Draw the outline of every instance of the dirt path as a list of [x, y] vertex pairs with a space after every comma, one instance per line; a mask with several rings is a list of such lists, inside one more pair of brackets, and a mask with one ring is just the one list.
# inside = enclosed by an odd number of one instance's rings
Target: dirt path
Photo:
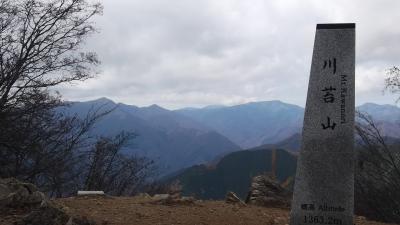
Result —
[[[169, 206], [156, 204], [151, 199], [136, 198], [69, 198], [56, 200], [67, 206], [72, 213], [86, 216], [95, 220], [100, 224], [106, 225], [284, 225], [288, 224], [289, 209], [266, 208], [253, 206], [243, 206], [227, 204], [221, 201], [199, 201], [192, 205], [179, 205]], [[355, 221], [357, 225], [382, 225], [385, 223], [379, 223], [365, 220], [361, 217], [357, 217]]]

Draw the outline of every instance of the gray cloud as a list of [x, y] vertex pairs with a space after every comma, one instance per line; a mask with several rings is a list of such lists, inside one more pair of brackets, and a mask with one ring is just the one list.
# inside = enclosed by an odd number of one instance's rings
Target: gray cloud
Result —
[[104, 0], [104, 15], [95, 20], [101, 32], [87, 40], [86, 48], [96, 51], [102, 60], [101, 71], [97, 78], [71, 86], [60, 87], [60, 91], [68, 100], [86, 100], [105, 96], [119, 102], [138, 105], [158, 104], [168, 108], [214, 104], [236, 104], [245, 102], [276, 99], [301, 105], [305, 103], [315, 27], [315, 23], [338, 22], [357, 22], [357, 32], [356, 100], [358, 104], [370, 101], [381, 103], [394, 103], [395, 96], [382, 94], [385, 71], [388, 67], [399, 64], [400, 46], [397, 42], [400, 34], [400, 28], [396, 24], [400, 19], [400, 14], [396, 12], [400, 6], [400, 2], [395, 0], [370, 1], [360, 0], [353, 1], [287, 0], [274, 1], [256, 0], [249, 1], [231, 0], [176, 0], [172, 1], [158, 0], [141, 1], [137, 0]]

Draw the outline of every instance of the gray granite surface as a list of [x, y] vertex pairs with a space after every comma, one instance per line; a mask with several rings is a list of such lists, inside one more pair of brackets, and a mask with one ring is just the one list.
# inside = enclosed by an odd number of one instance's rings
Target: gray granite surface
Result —
[[338, 224], [349, 225], [353, 224], [354, 192], [354, 111], [355, 107], [354, 98], [355, 57], [355, 24], [326, 24], [328, 25], [317, 25], [308, 90], [304, 121], [302, 146], [298, 160], [290, 223], [291, 225], [308, 224]]

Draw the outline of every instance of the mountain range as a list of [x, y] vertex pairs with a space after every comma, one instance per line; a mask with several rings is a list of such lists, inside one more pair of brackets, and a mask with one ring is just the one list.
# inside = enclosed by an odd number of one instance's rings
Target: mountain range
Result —
[[255, 102], [239, 105], [227, 107], [207, 107], [199, 109], [183, 109], [175, 111], [180, 113], [212, 128], [225, 136], [243, 148], [249, 148], [268, 143], [275, 143], [301, 131], [304, 109], [298, 106], [284, 103], [280, 101], [265, 101], [261, 102]]
[[162, 108], [156, 105], [145, 107], [139, 107], [122, 104], [117, 104], [107, 99], [104, 98], [93, 101], [85, 102], [75, 102], [70, 104], [70, 107], [63, 109], [68, 111], [67, 114], [83, 117], [91, 110], [101, 107], [101, 111], [105, 111], [110, 109], [114, 109], [112, 112], [106, 115], [98, 121], [92, 131], [92, 135], [99, 136], [112, 136], [117, 134], [122, 131], [132, 132], [138, 135], [132, 142], [128, 151], [132, 154], [145, 156], [155, 161], [161, 175], [167, 173], [196, 164], [204, 163], [211, 160], [218, 155], [238, 150], [241, 148], [219, 133], [177, 113]]
[[[161, 173], [165, 174], [188, 167], [212, 161], [217, 158], [219, 159], [228, 154], [243, 149], [258, 149], [272, 148], [276, 146], [293, 151], [298, 151], [301, 140], [301, 133], [304, 108], [299, 106], [278, 101], [271, 101], [255, 102], [233, 106], [210, 106], [202, 108], [186, 108], [175, 110], [169, 110], [156, 105], [141, 107], [114, 102], [105, 98], [84, 102], [71, 102], [70, 107], [62, 109], [68, 114], [76, 114], [82, 117], [95, 108], [102, 106], [102, 110], [116, 108], [97, 123], [91, 132], [95, 135], [112, 136], [123, 130], [133, 132], [138, 135], [133, 141], [129, 149], [129, 153], [148, 157], [156, 161]], [[358, 111], [369, 113], [383, 130], [385, 136], [398, 138], [400, 114], [400, 108], [392, 105], [381, 105], [369, 103], [357, 107]]]

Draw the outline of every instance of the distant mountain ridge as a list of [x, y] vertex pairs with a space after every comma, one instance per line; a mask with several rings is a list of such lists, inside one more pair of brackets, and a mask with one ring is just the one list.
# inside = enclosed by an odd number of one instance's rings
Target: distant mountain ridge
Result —
[[[299, 106], [278, 101], [271, 101], [255, 102], [233, 106], [214, 105], [201, 108], [186, 108], [175, 110], [169, 110], [156, 105], [141, 107], [114, 102], [106, 98], [102, 98], [86, 102], [71, 102], [71, 107], [63, 109], [69, 113], [84, 116], [89, 110], [95, 106], [105, 105], [104, 109], [116, 108], [115, 110], [100, 121], [93, 130], [94, 135], [113, 135], [123, 130], [136, 132], [139, 136], [134, 140], [132, 153], [147, 156], [156, 160], [162, 169], [163, 173], [170, 173], [190, 166], [214, 161], [232, 152], [242, 149], [250, 149], [259, 146], [270, 149], [277, 146], [290, 151], [298, 151], [300, 147], [304, 108]], [[391, 105], [380, 105], [372, 103], [366, 103], [356, 108], [361, 111], [370, 114], [384, 131], [384, 136], [399, 138], [400, 107]]]
[[91, 134], [95, 135], [112, 136], [124, 130], [138, 134], [138, 135], [133, 141], [129, 153], [145, 156], [155, 160], [160, 169], [161, 173], [167, 173], [196, 164], [204, 163], [213, 159], [218, 155], [228, 152], [239, 150], [238, 146], [222, 135], [207, 127], [182, 115], [155, 105], [147, 107], [141, 107], [126, 105], [121, 103], [117, 104], [110, 100], [102, 98], [97, 100], [86, 102], [77, 102], [71, 103], [71, 106], [63, 109], [68, 114], [76, 114], [84, 117], [91, 109], [103, 106], [101, 110], [115, 109], [99, 121], [95, 126]]
[[[243, 148], [250, 148], [262, 145], [272, 145], [278, 143], [287, 139], [294, 135], [301, 133], [304, 113], [304, 108], [299, 106], [278, 101], [264, 101], [262, 102], [255, 102], [233, 106], [225, 106], [183, 109], [175, 110], [178, 112], [214, 129], [234, 142]], [[380, 105], [373, 103], [366, 103], [355, 108], [358, 110], [367, 113], [373, 118], [382, 130], [384, 136], [399, 138], [400, 128], [400, 108], [394, 105]]]
[[175, 111], [206, 125], [214, 129], [228, 138], [243, 148], [248, 148], [267, 143], [273, 143], [284, 139], [296, 133], [300, 133], [304, 113], [304, 109], [298, 106], [277, 101], [265, 101], [263, 102], [255, 102], [239, 105], [227, 107], [206, 107], [199, 109], [183, 109]]
[[358, 106], [357, 109], [361, 112], [365, 112], [372, 116], [376, 121], [384, 121], [394, 123], [399, 123], [400, 121], [400, 108], [394, 105], [391, 105], [387, 104], [381, 105], [373, 103], [365, 103], [365, 104]]

